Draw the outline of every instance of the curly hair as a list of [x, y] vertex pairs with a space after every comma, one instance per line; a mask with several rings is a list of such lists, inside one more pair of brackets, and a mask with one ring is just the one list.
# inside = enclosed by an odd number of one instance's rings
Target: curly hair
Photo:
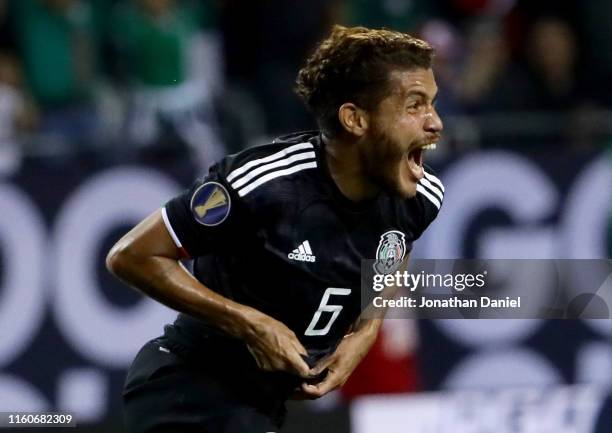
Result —
[[331, 136], [336, 135], [341, 129], [337, 114], [339, 108], [343, 103], [352, 102], [361, 107], [370, 110], [375, 109], [380, 101], [390, 94], [389, 73], [395, 69], [431, 68], [434, 50], [428, 43], [404, 33], [384, 29], [376, 30], [363, 27], [346, 27], [335, 24], [329, 37], [321, 42], [312, 55], [308, 58], [304, 67], [299, 71], [296, 82], [296, 92], [316, 117], [321, 129]]

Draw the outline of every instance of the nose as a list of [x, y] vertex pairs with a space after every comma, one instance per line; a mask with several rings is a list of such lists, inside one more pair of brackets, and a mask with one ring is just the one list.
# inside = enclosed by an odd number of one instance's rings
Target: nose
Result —
[[424, 124], [424, 129], [426, 132], [438, 134], [443, 130], [443, 123], [436, 110], [433, 106], [426, 116]]

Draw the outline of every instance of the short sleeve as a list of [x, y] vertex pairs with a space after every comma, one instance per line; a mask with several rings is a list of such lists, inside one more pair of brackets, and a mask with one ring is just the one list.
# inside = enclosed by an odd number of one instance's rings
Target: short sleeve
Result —
[[421, 216], [419, 219], [419, 224], [417, 238], [425, 231], [438, 215], [441, 209], [443, 202], [445, 189], [442, 182], [433, 172], [428, 166], [424, 171], [424, 176], [417, 184], [417, 191], [416, 198], [419, 203], [419, 207], [421, 211]]
[[185, 257], [193, 258], [222, 250], [226, 245], [235, 245], [234, 240], [239, 238], [240, 232], [244, 230], [247, 222], [246, 213], [240, 199], [228, 185], [224, 175], [220, 171], [218, 164], [212, 168], [207, 176], [196, 181], [186, 190], [166, 203], [162, 209], [162, 215], [167, 229], [175, 243]]

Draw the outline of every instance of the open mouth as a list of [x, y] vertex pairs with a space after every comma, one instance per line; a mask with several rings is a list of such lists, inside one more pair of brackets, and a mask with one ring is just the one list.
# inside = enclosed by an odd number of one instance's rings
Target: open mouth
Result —
[[418, 147], [410, 151], [407, 155], [408, 166], [411, 172], [418, 181], [424, 177], [424, 168], [423, 170], [424, 154], [426, 150], [432, 150], [436, 148], [436, 143], [431, 143], [426, 145]]

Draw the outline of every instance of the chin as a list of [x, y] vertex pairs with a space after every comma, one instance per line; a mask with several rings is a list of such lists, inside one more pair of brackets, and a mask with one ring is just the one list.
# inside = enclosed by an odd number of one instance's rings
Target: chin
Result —
[[404, 199], [409, 199], [415, 197], [417, 192], [416, 189], [416, 184], [415, 184], [408, 188], [402, 188], [399, 192], [400, 197]]
[[408, 184], [404, 182], [399, 182], [392, 185], [392, 188], [390, 188], [394, 195], [398, 196], [402, 199], [409, 199], [415, 197], [417, 192], [416, 189], [416, 183], [411, 182]]
[[390, 172], [384, 173], [387, 175], [379, 177], [380, 183], [388, 192], [405, 200], [415, 197], [417, 192], [417, 182], [410, 176], [402, 171], [400, 166], [395, 173], [397, 176], [389, 176]]

